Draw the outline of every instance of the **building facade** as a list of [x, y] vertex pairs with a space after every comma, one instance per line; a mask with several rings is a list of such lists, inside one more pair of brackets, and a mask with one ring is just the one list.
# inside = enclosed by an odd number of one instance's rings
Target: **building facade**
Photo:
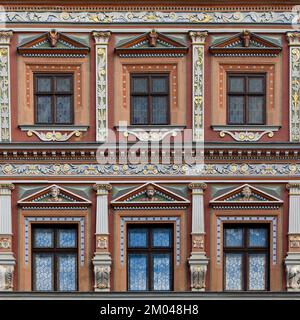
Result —
[[46, 1], [42, 5], [37, 1], [2, 1], [0, 16], [0, 271], [0, 291], [135, 292], [164, 291], [185, 292], [300, 291], [300, 8], [297, 1], [233, 1], [185, 1], [184, 5], [174, 1], [154, 1], [150, 4], [128, 2], [70, 1]]

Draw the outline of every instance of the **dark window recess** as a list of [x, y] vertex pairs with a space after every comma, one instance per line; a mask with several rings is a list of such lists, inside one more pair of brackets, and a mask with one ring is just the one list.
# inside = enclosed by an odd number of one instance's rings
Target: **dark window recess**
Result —
[[224, 230], [224, 240], [223, 244], [224, 256], [223, 260], [224, 266], [224, 290], [229, 291], [261, 291], [269, 289], [269, 230], [268, 226], [259, 224], [255, 225], [225, 225]]
[[169, 124], [170, 120], [169, 99], [169, 74], [131, 74], [131, 125], [164, 125]]
[[56, 125], [73, 124], [73, 74], [34, 74], [34, 84], [35, 106], [35, 124]]
[[73, 225], [62, 226], [34, 225], [32, 231], [32, 278], [33, 280], [32, 285], [33, 291], [74, 291], [78, 290], [77, 277], [78, 244], [77, 237], [77, 227]]
[[127, 232], [127, 268], [128, 272], [127, 281], [128, 291], [169, 291], [173, 290], [173, 227], [164, 225], [156, 226], [144, 226], [146, 227], [136, 226], [129, 226]]
[[230, 74], [227, 75], [227, 124], [232, 125], [261, 125], [266, 123], [266, 74]]

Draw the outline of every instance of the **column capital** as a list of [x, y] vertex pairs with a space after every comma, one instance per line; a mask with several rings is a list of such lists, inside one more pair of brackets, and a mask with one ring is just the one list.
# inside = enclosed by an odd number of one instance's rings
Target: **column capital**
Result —
[[198, 44], [199, 45], [204, 45], [205, 43], [206, 38], [208, 35], [208, 31], [204, 30], [201, 30], [197, 31], [189, 31], [189, 35], [192, 41], [193, 46], [194, 45]]
[[207, 184], [205, 183], [190, 183], [188, 186], [191, 191], [192, 189], [192, 194], [197, 194], [199, 191], [199, 189], [203, 191], [202, 192], [207, 188]]
[[95, 42], [96, 44], [107, 45], [110, 37], [111, 36], [111, 32], [109, 31], [96, 31], [96, 30], [92, 32], [93, 38], [94, 36]]
[[289, 195], [299, 195], [300, 197], [300, 183], [289, 183], [286, 185], [286, 189], [289, 190]]
[[14, 184], [6, 183], [7, 184], [3, 183], [0, 183], [0, 195], [6, 195], [11, 193], [11, 191], [15, 189], [15, 188]]
[[300, 46], [300, 32], [296, 31], [292, 32], [288, 32], [286, 33], [287, 39], [289, 43], [290, 46]]
[[0, 44], [8, 44], [9, 46], [11, 38], [13, 34], [14, 33], [10, 30], [0, 30]]
[[94, 183], [93, 188], [97, 193], [97, 195], [106, 195], [112, 190], [112, 186], [109, 184], [95, 184]]

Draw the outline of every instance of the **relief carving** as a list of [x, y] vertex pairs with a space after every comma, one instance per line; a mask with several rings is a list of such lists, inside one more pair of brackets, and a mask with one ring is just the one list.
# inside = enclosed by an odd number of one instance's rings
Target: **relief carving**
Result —
[[191, 288], [195, 290], [204, 290], [205, 288], [205, 279], [206, 275], [207, 267], [206, 265], [197, 265], [195, 266], [193, 265], [190, 267], [191, 271]]
[[287, 289], [300, 290], [300, 265], [288, 265], [287, 268]]
[[1, 265], [0, 268], [0, 291], [11, 291], [13, 287], [13, 277], [14, 267], [12, 266]]
[[110, 266], [95, 266], [94, 270], [95, 274], [95, 289], [101, 289], [99, 290], [109, 289], [110, 287], [110, 273], [111, 269]]

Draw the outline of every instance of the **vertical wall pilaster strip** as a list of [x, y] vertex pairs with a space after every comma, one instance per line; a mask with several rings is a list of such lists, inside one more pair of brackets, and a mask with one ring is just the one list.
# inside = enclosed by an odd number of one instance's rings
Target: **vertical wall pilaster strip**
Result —
[[203, 193], [206, 188], [207, 187], [205, 183], [192, 183], [188, 186], [192, 191], [192, 234], [201, 234], [205, 233], [204, 226], [204, 206]]
[[12, 233], [12, 221], [11, 202], [11, 192], [14, 188], [14, 185], [10, 184], [0, 184], [0, 235], [11, 235]]

